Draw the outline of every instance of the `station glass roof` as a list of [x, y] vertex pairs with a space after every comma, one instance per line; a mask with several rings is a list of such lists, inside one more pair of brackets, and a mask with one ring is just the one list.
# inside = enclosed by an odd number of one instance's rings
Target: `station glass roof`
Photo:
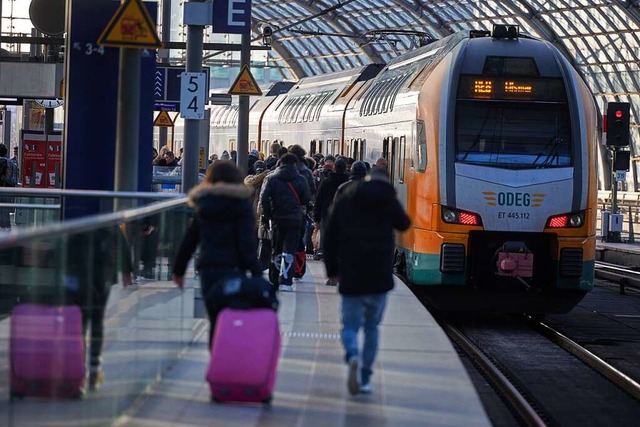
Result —
[[[519, 24], [520, 31], [551, 42], [568, 57], [593, 91], [600, 109], [610, 101], [631, 102], [633, 117], [640, 117], [638, 62], [640, 55], [640, 1], [606, 0], [391, 0], [253, 0], [252, 15], [257, 36], [265, 24], [273, 29], [272, 50], [269, 54], [269, 60], [281, 65], [285, 76], [293, 79], [346, 69], [374, 62], [386, 62], [409, 50], [457, 31], [470, 29], [491, 30], [494, 23]], [[632, 133], [638, 142], [637, 127]]]
[[[640, 0], [327, 0], [252, 0], [252, 25], [254, 44], [263, 43], [262, 30], [268, 25], [273, 31], [270, 51], [253, 51], [252, 60], [282, 73], [283, 78], [297, 80], [303, 77], [352, 68], [366, 64], [386, 62], [410, 50], [458, 31], [471, 29], [491, 30], [494, 24], [519, 24], [520, 31], [551, 42], [570, 60], [594, 93], [598, 108], [602, 111], [608, 101], [630, 102], [632, 113], [632, 156], [640, 162], [640, 133], [638, 127], [640, 120], [640, 77], [638, 72], [640, 53]], [[20, 27], [28, 22], [26, 15], [28, 0], [0, 0], [3, 18], [1, 32], [21, 32]], [[182, 8], [186, 0], [160, 0], [160, 7], [166, 1], [172, 3], [171, 40], [184, 40], [186, 31], [182, 23]], [[210, 64], [234, 65], [238, 56], [230, 52], [204, 52]], [[205, 32], [205, 41], [220, 41], [220, 35], [212, 34], [210, 30]], [[171, 59], [184, 59], [184, 52], [171, 52]], [[224, 35], [224, 41], [233, 41], [233, 36]]]

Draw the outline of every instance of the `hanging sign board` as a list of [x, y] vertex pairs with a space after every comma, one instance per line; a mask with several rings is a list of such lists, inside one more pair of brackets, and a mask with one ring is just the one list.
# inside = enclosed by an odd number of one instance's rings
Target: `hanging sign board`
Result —
[[187, 119], [204, 119], [206, 92], [206, 80], [207, 74], [203, 72], [185, 72], [181, 74], [180, 116]]

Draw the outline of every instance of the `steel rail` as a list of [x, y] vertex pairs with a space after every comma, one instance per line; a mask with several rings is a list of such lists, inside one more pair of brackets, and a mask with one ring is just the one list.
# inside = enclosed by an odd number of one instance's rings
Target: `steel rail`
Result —
[[569, 338], [542, 322], [535, 322], [535, 325], [544, 336], [557, 345], [564, 349], [584, 363], [588, 365], [635, 398], [636, 400], [640, 401], [640, 384], [625, 374], [618, 370], [596, 355], [592, 353]]
[[595, 264], [597, 276], [606, 280], [619, 282], [620, 291], [623, 295], [627, 287], [631, 288], [635, 290], [640, 290], [640, 272], [626, 268], [621, 266], [600, 261], [596, 261]]
[[527, 426], [534, 426], [539, 427], [546, 426], [546, 424], [537, 412], [517, 389], [490, 359], [483, 354], [481, 350], [466, 337], [456, 328], [447, 322], [442, 322], [441, 326], [447, 335], [460, 346], [506, 399], [512, 407], [522, 419]]

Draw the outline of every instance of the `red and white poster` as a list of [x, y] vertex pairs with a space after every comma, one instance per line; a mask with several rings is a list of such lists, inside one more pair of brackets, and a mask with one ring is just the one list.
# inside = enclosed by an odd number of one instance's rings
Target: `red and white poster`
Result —
[[62, 136], [59, 132], [45, 136], [43, 132], [23, 131], [22, 134], [21, 172], [22, 186], [34, 188], [52, 188], [57, 186], [61, 188], [62, 170]]

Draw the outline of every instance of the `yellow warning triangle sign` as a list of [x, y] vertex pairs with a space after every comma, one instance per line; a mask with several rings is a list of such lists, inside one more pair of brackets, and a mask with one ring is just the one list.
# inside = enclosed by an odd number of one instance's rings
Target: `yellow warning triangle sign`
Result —
[[110, 47], [143, 48], [155, 49], [163, 46], [156, 32], [156, 27], [148, 11], [141, 0], [127, 0], [121, 4], [98, 40], [98, 44]]
[[167, 127], [173, 127], [174, 123], [167, 111], [161, 111], [156, 118], [153, 123], [154, 126]]
[[256, 81], [252, 75], [248, 66], [244, 65], [241, 70], [238, 76], [232, 85], [230, 91], [229, 89], [228, 94], [233, 95], [263, 95]]

